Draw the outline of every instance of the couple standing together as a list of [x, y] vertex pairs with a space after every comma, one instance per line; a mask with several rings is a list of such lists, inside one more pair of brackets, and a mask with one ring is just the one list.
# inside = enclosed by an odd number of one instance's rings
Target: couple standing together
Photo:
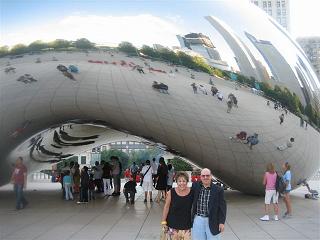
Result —
[[224, 197], [224, 189], [214, 184], [213, 185], [211, 171], [206, 168], [201, 171], [201, 181], [193, 183], [191, 188], [187, 187], [189, 176], [184, 172], [178, 172], [175, 178], [178, 186], [168, 191], [165, 205], [163, 210], [163, 214], [161, 223], [165, 230], [166, 234], [163, 234], [161, 239], [165, 239], [204, 240], [218, 240], [222, 237], [220, 233], [224, 231], [224, 225], [226, 218], [226, 203]]

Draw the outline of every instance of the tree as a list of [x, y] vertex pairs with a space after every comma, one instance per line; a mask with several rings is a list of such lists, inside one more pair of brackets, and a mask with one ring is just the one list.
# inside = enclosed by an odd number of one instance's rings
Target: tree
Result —
[[193, 169], [191, 165], [191, 164], [188, 163], [181, 158], [179, 157], [174, 157], [174, 158], [170, 160], [170, 161], [173, 166], [176, 172], [177, 171], [192, 171]]
[[159, 54], [158, 51], [154, 50], [154, 49], [146, 45], [143, 45], [141, 49], [140, 48], [140, 52], [144, 54], [153, 58], [159, 58]]
[[9, 54], [9, 47], [7, 46], [0, 46], [0, 56], [4, 56], [8, 54]]
[[162, 152], [163, 151], [158, 148], [154, 147], [155, 148], [150, 148], [146, 150], [134, 151], [133, 150], [130, 154], [129, 167], [134, 161], [137, 165], [141, 165], [143, 162], [144, 164], [146, 160], [150, 160], [150, 161], [154, 158], [155, 158], [161, 154]]
[[29, 50], [27, 46], [23, 44], [17, 44], [13, 46], [10, 52], [10, 53], [14, 55], [17, 54], [22, 54], [28, 52]]
[[118, 50], [126, 53], [132, 55], [137, 55], [137, 48], [132, 45], [132, 43], [128, 42], [121, 42], [118, 46]]
[[90, 49], [94, 48], [94, 43], [90, 42], [89, 40], [85, 38], [80, 38], [82, 39], [77, 39], [74, 44], [75, 47], [79, 49]]
[[30, 51], [39, 51], [43, 49], [48, 48], [48, 43], [43, 42], [40, 40], [36, 40], [38, 41], [35, 41], [30, 44], [29, 45], [28, 47]]
[[49, 43], [49, 45], [48, 43], [49, 47], [51, 47], [55, 49], [59, 49], [71, 47], [72, 46], [71, 42], [63, 39], [58, 39], [54, 40], [55, 41]]

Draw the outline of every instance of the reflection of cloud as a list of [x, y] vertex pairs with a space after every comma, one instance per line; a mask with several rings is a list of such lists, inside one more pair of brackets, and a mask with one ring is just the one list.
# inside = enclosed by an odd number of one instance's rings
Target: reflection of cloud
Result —
[[57, 39], [75, 40], [84, 37], [95, 43], [107, 43], [115, 45], [122, 41], [131, 41], [135, 46], [140, 46], [143, 44], [151, 45], [157, 43], [167, 46], [177, 45], [176, 35], [182, 31], [176, 24], [177, 20], [173, 21], [168, 19], [164, 19], [148, 14], [140, 14], [142, 15], [130, 16], [99, 16], [95, 15], [79, 16], [69, 16], [55, 23], [51, 23], [35, 26], [31, 26], [28, 28], [22, 29], [18, 32], [5, 34], [2, 37], [1, 44], [12, 45], [19, 43], [23, 43], [28, 44], [33, 41], [38, 40], [49, 41]]

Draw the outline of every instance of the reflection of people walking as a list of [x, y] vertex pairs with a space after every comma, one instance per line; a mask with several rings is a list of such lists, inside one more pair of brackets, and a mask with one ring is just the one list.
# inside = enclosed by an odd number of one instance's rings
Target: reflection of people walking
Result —
[[271, 163], [269, 163], [266, 170], [263, 181], [263, 185], [265, 186], [265, 214], [264, 216], [260, 218], [260, 220], [265, 221], [269, 221], [269, 208], [272, 200], [275, 215], [274, 216], [274, 220], [277, 221], [279, 220], [278, 215], [279, 211], [278, 202], [278, 197], [279, 193], [276, 190], [276, 184], [277, 174], [275, 171], [274, 165]]
[[27, 188], [26, 187], [27, 181], [27, 169], [25, 165], [23, 163], [23, 159], [22, 157], [18, 157], [18, 159], [16, 161], [15, 167], [12, 174], [11, 179], [11, 181], [14, 185], [14, 190], [16, 197], [16, 209], [19, 210], [25, 208], [28, 203], [26, 199], [24, 197], [23, 189]]
[[206, 168], [201, 171], [201, 182], [194, 182], [192, 185], [192, 191], [194, 191], [193, 207], [192, 214], [193, 223], [192, 232], [192, 240], [220, 239], [220, 233], [224, 231], [224, 225], [226, 218], [226, 203], [224, 199], [224, 189], [214, 184], [213, 185], [211, 171]]
[[280, 121], [280, 126], [284, 121], [284, 114], [281, 114], [279, 117]]
[[197, 87], [195, 83], [193, 83], [191, 84], [194, 94], [197, 94]]
[[177, 187], [172, 189], [168, 191], [165, 205], [163, 211], [162, 219], [161, 223], [164, 229], [164, 234], [167, 234], [166, 239], [172, 239], [191, 240], [191, 211], [193, 200], [193, 193], [189, 187], [187, 186], [189, 178], [185, 172], [178, 172], [176, 176]]

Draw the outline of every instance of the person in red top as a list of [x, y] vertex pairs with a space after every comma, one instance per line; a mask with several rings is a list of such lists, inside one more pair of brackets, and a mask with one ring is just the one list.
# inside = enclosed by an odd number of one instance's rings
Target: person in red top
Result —
[[23, 159], [22, 157], [18, 157], [16, 161], [15, 167], [12, 174], [11, 181], [14, 185], [14, 190], [16, 197], [16, 209], [19, 210], [25, 208], [25, 207], [28, 203], [23, 194], [23, 189], [26, 188], [27, 178], [27, 169], [25, 165], [23, 163]]

